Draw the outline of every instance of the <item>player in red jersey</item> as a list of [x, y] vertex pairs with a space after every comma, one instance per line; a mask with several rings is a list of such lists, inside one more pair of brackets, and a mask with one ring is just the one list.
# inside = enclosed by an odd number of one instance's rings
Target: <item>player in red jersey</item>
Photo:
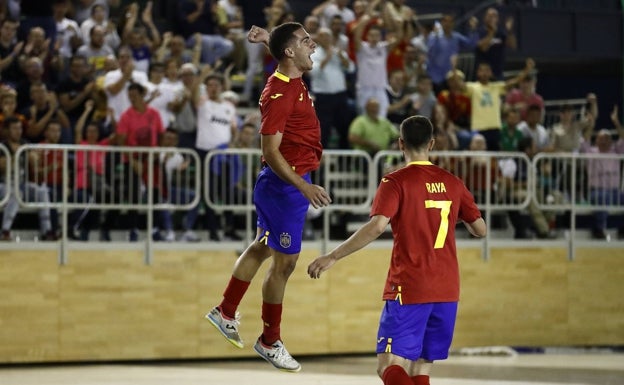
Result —
[[392, 258], [383, 296], [385, 305], [381, 316], [377, 342], [378, 373], [385, 384], [416, 385], [428, 385], [432, 361], [447, 359], [452, 338], [459, 295], [459, 273], [455, 240], [455, 227], [458, 219], [463, 221], [471, 234], [482, 238], [486, 232], [486, 227], [472, 196], [460, 179], [428, 161], [428, 155], [434, 144], [432, 123], [424, 116], [413, 116], [404, 120], [400, 127], [399, 147], [405, 156], [406, 166], [385, 176], [380, 183], [371, 210], [371, 220], [349, 238], [329, 253], [314, 260], [307, 269], [311, 278], [317, 278], [337, 261], [362, 248], [374, 240], [391, 224], [394, 240]]
[[251, 42], [267, 44], [272, 54], [278, 62], [277, 70], [268, 80], [259, 102], [262, 116], [260, 133], [264, 167], [259, 174], [254, 191], [253, 199], [258, 215], [256, 239], [242, 254], [236, 262], [232, 276], [225, 290], [222, 302], [205, 316], [223, 335], [226, 339], [239, 348], [244, 347], [238, 332], [239, 323], [236, 310], [251, 281], [264, 261], [273, 257], [262, 287], [263, 301], [262, 308], [263, 332], [254, 345], [254, 350], [266, 360], [280, 370], [295, 372], [300, 370], [301, 366], [288, 352], [281, 341], [280, 330], [283, 297], [287, 281], [295, 267], [301, 248], [301, 240], [305, 218], [309, 205], [318, 208], [329, 204], [331, 199], [323, 187], [312, 184], [309, 173], [318, 168], [321, 159], [320, 126], [313, 104], [307, 89], [301, 78], [303, 73], [312, 69], [311, 55], [316, 45], [300, 23], [286, 23], [274, 28], [270, 35], [265, 29], [253, 26], [247, 36]]

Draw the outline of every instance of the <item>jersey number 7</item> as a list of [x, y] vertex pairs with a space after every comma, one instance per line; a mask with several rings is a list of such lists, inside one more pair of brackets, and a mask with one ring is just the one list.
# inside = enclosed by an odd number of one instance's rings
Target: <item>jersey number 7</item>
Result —
[[444, 247], [445, 240], [448, 234], [450, 209], [452, 204], [452, 201], [425, 200], [425, 208], [429, 208], [440, 209], [440, 225], [437, 234], [434, 246], [434, 249], [439, 249]]

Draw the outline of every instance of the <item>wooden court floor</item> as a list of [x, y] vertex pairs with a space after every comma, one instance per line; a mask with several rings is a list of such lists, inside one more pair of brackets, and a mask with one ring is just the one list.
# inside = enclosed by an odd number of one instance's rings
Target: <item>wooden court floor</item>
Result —
[[[373, 355], [355, 356], [301, 357], [302, 371], [294, 374], [278, 372], [261, 359], [152, 362], [134, 362], [118, 364], [84, 364], [0, 366], [0, 385], [190, 385], [223, 384], [250, 385], [382, 385], [381, 380], [375, 375], [376, 359]], [[435, 364], [431, 384], [440, 385], [624, 385], [624, 354], [521, 354], [513, 357], [455, 356]]]

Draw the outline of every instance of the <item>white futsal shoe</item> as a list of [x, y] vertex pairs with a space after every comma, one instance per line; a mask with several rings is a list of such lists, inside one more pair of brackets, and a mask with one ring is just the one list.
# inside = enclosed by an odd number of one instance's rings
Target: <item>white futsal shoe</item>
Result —
[[270, 346], [267, 346], [261, 342], [261, 337], [259, 337], [254, 346], [254, 350], [263, 358], [270, 363], [276, 368], [283, 371], [292, 372], [297, 372], [301, 370], [301, 366], [289, 353], [283, 345], [282, 341], [278, 340]]
[[239, 348], [243, 348], [244, 346], [243, 342], [240, 337], [238, 331], [238, 327], [240, 323], [240, 316], [238, 311], [234, 319], [228, 319], [221, 311], [218, 307], [214, 307], [210, 312], [205, 315], [205, 317], [230, 343]]

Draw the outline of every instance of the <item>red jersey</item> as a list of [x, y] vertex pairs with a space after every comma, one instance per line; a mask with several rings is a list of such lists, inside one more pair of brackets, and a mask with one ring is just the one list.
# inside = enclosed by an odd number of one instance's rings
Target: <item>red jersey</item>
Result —
[[159, 135], [163, 133], [165, 129], [162, 124], [158, 111], [153, 108], [148, 106], [146, 110], [142, 113], [131, 107], [124, 111], [120, 117], [116, 130], [117, 134], [122, 135], [127, 135], [125, 146], [157, 147], [159, 144]]
[[[158, 111], [153, 108], [148, 106], [146, 110], [142, 113], [131, 107], [122, 113], [116, 128], [116, 133], [120, 135], [126, 135], [126, 146], [151, 147], [159, 147], [159, 136], [165, 131]], [[154, 155], [154, 163], [150, 166], [154, 168], [152, 184], [157, 188], [160, 188], [160, 180], [161, 173], [157, 155]], [[149, 158], [147, 154], [139, 155], [133, 154], [134, 158], [142, 158], [144, 172], [142, 174], [143, 181], [147, 183], [149, 174], [147, 169], [150, 165], [148, 163]], [[126, 161], [127, 157], [122, 159]]]
[[462, 128], [470, 128], [471, 104], [471, 99], [466, 93], [453, 93], [448, 90], [443, 90], [438, 94], [437, 99], [438, 103], [444, 105], [446, 108], [448, 113], [449, 119]]
[[[53, 150], [47, 149], [41, 152], [42, 157], [40, 160], [40, 164], [38, 167], [38, 171], [45, 171], [44, 175], [35, 177], [37, 183], [45, 182], [49, 186], [62, 186], [63, 176], [63, 150]], [[46, 140], [41, 142], [41, 144], [59, 144], [57, 143], [50, 143]]]
[[394, 239], [391, 262], [383, 295], [384, 300], [399, 300], [404, 304], [459, 301], [459, 270], [456, 252], [455, 235], [455, 228], [458, 218], [469, 223], [478, 219], [481, 215], [471, 194], [459, 178], [429, 162], [411, 162], [407, 166], [385, 176], [381, 182], [372, 205], [371, 216], [378, 215], [389, 217]]
[[313, 102], [305, 85], [301, 78], [292, 79], [276, 71], [269, 79], [260, 97], [261, 123], [260, 134], [265, 135], [273, 135], [279, 132], [283, 134], [279, 150], [288, 163], [300, 176], [319, 167], [322, 151], [320, 140], [320, 124], [315, 111]]

